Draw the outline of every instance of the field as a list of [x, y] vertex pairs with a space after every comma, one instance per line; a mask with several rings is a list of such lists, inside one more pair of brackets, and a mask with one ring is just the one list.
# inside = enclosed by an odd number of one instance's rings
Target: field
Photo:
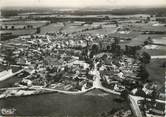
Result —
[[7, 33], [11, 33], [15, 35], [25, 35], [34, 34], [36, 31], [36, 29], [22, 29], [18, 30], [4, 30], [2, 31], [1, 29], [0, 34]]
[[151, 60], [151, 61], [147, 66], [146, 68], [149, 73], [150, 74], [149, 79], [156, 82], [160, 84], [161, 87], [164, 86], [165, 80], [165, 69], [166, 68], [162, 67], [163, 62], [166, 62], [166, 59], [157, 59], [155, 60]]
[[135, 29], [145, 31], [166, 31], [166, 27], [164, 26], [159, 26], [161, 25], [155, 26], [154, 25], [156, 24], [151, 23], [153, 24], [135, 24]]
[[93, 35], [98, 34], [108, 34], [113, 33], [117, 30], [116, 29], [115, 27], [104, 27], [101, 29], [93, 30], [82, 32], [80, 32], [84, 34], [89, 33]]
[[97, 92], [100, 94], [104, 94], [100, 96], [96, 95], [95, 91], [95, 95], [91, 94], [92, 95], [87, 94], [83, 95], [76, 95], [78, 96], [72, 95], [68, 95], [57, 93], [53, 93], [43, 94], [32, 96], [16, 97], [12, 98], [12, 97], [0, 100], [0, 108], [5, 108], [5, 107], [9, 108], [13, 108], [13, 104], [16, 111], [15, 115], [19, 116], [28, 115], [28, 116], [33, 115], [33, 116], [38, 115], [45, 116], [43, 115], [58, 117], [74, 116], [79, 117], [77, 116], [82, 117], [86, 116], [91, 117], [102, 117], [102, 113], [107, 113], [112, 111], [115, 110], [117, 111], [123, 108], [128, 109], [130, 109], [129, 108], [126, 102], [122, 102], [114, 101], [119, 99], [121, 98], [117, 96], [112, 94], [105, 94], [104, 92], [98, 91]]
[[[39, 27], [46, 25], [47, 22], [48, 24], [48, 21], [32, 21], [28, 20], [30, 21], [14, 21], [0, 22], [1, 26], [3, 29], [4, 30], [0, 30], [0, 34], [5, 33], [12, 33], [14, 35], [19, 35], [34, 34], [36, 32], [36, 28]], [[28, 24], [29, 25], [33, 26], [33, 28], [27, 28]], [[8, 29], [5, 29], [5, 26], [8, 26]], [[11, 29], [12, 26], [14, 26], [14, 29]]]
[[[166, 46], [162, 45], [154, 45], [154, 48], [150, 49], [145, 49], [147, 48], [141, 49], [144, 51], [148, 53], [152, 56], [162, 55], [166, 55]], [[165, 39], [166, 35], [165, 34], [163, 35], [144, 35], [145, 37], [145, 39], [149, 37], [151, 37], [152, 40], [155, 40], [155, 42], [160, 42], [161, 44], [165, 44]], [[139, 39], [141, 40], [144, 38]]]
[[44, 34], [48, 32], [50, 33], [58, 31], [62, 28], [64, 27], [62, 23], [53, 23], [51, 24], [50, 24], [41, 28], [41, 32], [39, 33]]
[[[116, 31], [116, 27], [112, 25], [108, 24], [107, 25], [103, 23], [106, 23], [104, 22], [95, 22], [91, 24], [86, 24], [80, 25], [83, 23], [74, 23], [69, 22], [65, 23], [65, 25], [61, 23], [54, 23], [50, 24], [47, 26], [41, 28], [41, 34], [44, 34], [48, 32], [53, 32], [60, 31], [70, 33], [78, 33], [85, 34], [83, 33], [98, 34], [105, 34], [114, 33]], [[93, 28], [99, 26], [100, 24], [104, 24], [102, 29], [91, 29]], [[84, 30], [86, 29], [90, 29], [91, 30]]]
[[49, 22], [47, 21], [39, 21], [30, 20], [26, 21], [12, 21], [4, 22], [0, 22], [2, 25], [3, 27], [3, 25], [7, 25], [11, 26], [12, 25], [16, 26], [21, 25], [25, 26], [26, 25], [33, 25], [35, 27], [39, 27], [44, 25]]
[[166, 51], [166, 47], [164, 47], [165, 49], [145, 49], [144, 51], [148, 53], [152, 56], [155, 56], [166, 55]]

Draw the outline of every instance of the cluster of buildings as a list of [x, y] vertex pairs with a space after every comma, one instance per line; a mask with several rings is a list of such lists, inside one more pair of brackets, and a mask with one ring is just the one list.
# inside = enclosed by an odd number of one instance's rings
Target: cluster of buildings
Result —
[[[53, 33], [48, 33], [44, 35], [34, 35], [20, 36], [14, 40], [10, 40], [7, 44], [1, 46], [2, 50], [7, 48], [11, 51], [2, 51], [4, 56], [0, 58], [2, 58], [3, 64], [9, 65], [14, 65], [22, 67], [29, 74], [20, 81], [15, 83], [15, 86], [23, 87], [24, 86], [32, 87], [33, 86], [40, 86], [46, 88], [61, 90], [70, 91], [83, 91], [95, 86], [96, 84], [107, 88], [115, 92], [120, 92], [123, 96], [127, 94], [131, 94], [135, 96], [140, 96], [145, 98], [164, 99], [161, 95], [156, 92], [159, 91], [157, 84], [153, 83], [150, 84], [148, 80], [140, 73], [144, 73], [144, 69], [142, 68], [144, 64], [139, 58], [133, 58], [121, 52], [121, 50], [118, 45], [119, 44], [119, 40], [108, 35], [103, 35], [95, 34], [97, 35], [85, 34], [75, 34], [59, 32]], [[118, 49], [120, 54], [118, 54], [113, 51]], [[118, 30], [121, 31], [121, 29]], [[94, 72], [94, 74], [91, 73]]]

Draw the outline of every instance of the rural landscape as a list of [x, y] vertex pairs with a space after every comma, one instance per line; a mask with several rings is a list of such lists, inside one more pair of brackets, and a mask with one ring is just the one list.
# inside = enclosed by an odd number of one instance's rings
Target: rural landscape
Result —
[[4, 7], [1, 9], [0, 22], [0, 116], [43, 116], [66, 117], [165, 117], [165, 90], [166, 68], [166, 7], [144, 8], [134, 8], [130, 7], [126, 8], [94, 7], [75, 8], [71, 7]]

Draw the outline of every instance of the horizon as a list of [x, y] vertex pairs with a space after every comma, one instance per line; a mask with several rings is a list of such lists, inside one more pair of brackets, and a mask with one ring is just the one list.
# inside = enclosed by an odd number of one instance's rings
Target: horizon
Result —
[[88, 7], [93, 8], [98, 8], [102, 7], [109, 8], [110, 6], [110, 10], [112, 8], [123, 8], [127, 7], [132, 8], [139, 8], [144, 7], [144, 8], [162, 7], [166, 7], [166, 0], [145, 0], [142, 2], [143, 1], [133, 0], [0, 0], [0, 6], [1, 8], [8, 7], [21, 7], [19, 8], [26, 7], [34, 7], [38, 8], [43, 7], [48, 8], [46, 7], [63, 8], [84, 8]]

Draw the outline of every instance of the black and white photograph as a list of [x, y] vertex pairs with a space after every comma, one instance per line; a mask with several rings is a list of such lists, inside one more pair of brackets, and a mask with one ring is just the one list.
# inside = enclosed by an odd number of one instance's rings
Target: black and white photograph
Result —
[[165, 95], [166, 77], [166, 0], [0, 0], [0, 117], [165, 117], [166, 115], [165, 107], [166, 107]]

